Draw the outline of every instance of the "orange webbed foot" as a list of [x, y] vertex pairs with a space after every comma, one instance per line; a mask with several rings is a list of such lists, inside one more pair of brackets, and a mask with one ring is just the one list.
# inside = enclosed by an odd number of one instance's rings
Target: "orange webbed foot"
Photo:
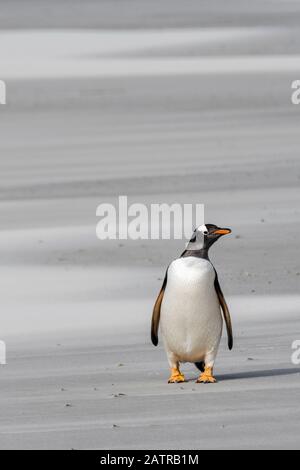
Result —
[[206, 384], [211, 383], [216, 383], [217, 381], [213, 375], [213, 369], [208, 367], [206, 367], [205, 370], [200, 376], [197, 381], [197, 383], [202, 383]]
[[169, 377], [168, 383], [181, 383], [185, 382], [185, 378], [183, 374], [182, 374], [178, 368], [173, 368], [171, 374], [170, 379]]

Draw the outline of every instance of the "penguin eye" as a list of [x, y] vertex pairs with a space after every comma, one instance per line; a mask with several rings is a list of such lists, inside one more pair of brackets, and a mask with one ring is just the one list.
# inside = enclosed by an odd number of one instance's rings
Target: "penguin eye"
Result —
[[208, 235], [210, 233], [208, 231], [204, 231], [203, 233], [204, 235]]

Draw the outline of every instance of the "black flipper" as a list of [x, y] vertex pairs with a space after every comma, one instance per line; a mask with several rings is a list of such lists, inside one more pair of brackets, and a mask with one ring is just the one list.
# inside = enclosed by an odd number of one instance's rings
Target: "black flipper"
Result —
[[167, 283], [167, 276], [168, 272], [167, 270], [164, 280], [163, 284], [154, 306], [152, 318], [151, 333], [151, 339], [154, 346], [158, 346], [158, 333], [160, 318], [160, 314], [161, 306], [165, 290]]
[[219, 300], [220, 304], [223, 314], [226, 325], [228, 338], [228, 344], [229, 350], [232, 350], [233, 346], [233, 337], [232, 324], [229, 310], [225, 299], [221, 288], [219, 282], [217, 273], [216, 272], [215, 287]]

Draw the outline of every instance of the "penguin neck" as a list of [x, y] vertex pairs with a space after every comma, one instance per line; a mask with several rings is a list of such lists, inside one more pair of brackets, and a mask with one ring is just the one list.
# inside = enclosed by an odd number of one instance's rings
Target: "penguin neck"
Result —
[[183, 253], [182, 257], [195, 257], [203, 259], [210, 261], [209, 256], [209, 248], [205, 247], [204, 248], [197, 250], [187, 250]]

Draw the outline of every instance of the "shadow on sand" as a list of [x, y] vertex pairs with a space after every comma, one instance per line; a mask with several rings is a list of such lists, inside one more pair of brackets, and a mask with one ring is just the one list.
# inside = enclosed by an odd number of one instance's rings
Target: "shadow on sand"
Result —
[[216, 375], [219, 382], [227, 381], [232, 380], [238, 380], [256, 378], [272, 377], [285, 376], [291, 375], [300, 374], [300, 368], [292, 368], [294, 369], [288, 368], [290, 369], [275, 369], [267, 370], [251, 371], [222, 375]]

